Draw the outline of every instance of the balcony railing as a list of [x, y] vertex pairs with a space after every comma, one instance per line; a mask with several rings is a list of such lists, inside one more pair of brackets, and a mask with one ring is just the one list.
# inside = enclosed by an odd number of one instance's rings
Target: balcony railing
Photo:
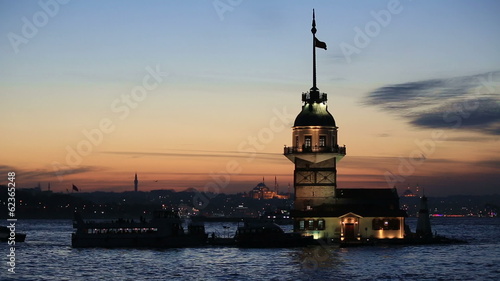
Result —
[[319, 152], [324, 153], [336, 153], [345, 155], [346, 153], [346, 149], [345, 145], [342, 147], [338, 146], [311, 146], [293, 147], [289, 147], [285, 146], [284, 149], [284, 155], [296, 153], [315, 153]]

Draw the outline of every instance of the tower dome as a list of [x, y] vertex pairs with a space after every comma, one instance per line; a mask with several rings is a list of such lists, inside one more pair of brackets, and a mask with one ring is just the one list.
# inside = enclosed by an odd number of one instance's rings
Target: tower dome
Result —
[[327, 105], [323, 103], [318, 103], [315, 102], [311, 103], [306, 103], [303, 107], [301, 112], [299, 113], [294, 122], [294, 127], [301, 126], [327, 126], [336, 127], [335, 121], [333, 117], [327, 109]]

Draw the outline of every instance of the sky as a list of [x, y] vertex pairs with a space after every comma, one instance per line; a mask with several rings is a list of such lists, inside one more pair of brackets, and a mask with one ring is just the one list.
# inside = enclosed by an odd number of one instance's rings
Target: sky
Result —
[[500, 86], [500, 1], [490, 1], [283, 1], [214, 0], [198, 1], [93, 1], [66, 0], [12, 1], [0, 0], [0, 170], [6, 185], [8, 172], [15, 172], [17, 187], [51, 186], [54, 192], [65, 192], [74, 184], [84, 192], [133, 190], [134, 173], [138, 173], [140, 190], [195, 188], [199, 190], [228, 193], [248, 191], [263, 180], [273, 188], [275, 180], [283, 192], [293, 185], [293, 164], [282, 155], [284, 145], [292, 145], [291, 126], [301, 107], [301, 93], [312, 87], [312, 8], [316, 11], [317, 37], [328, 45], [327, 50], [317, 49], [317, 86], [329, 96], [328, 105], [338, 127], [339, 145], [347, 145], [347, 154], [338, 165], [338, 188], [387, 188], [396, 186], [400, 192], [418, 185], [429, 196], [465, 194], [478, 195], [498, 193], [500, 185]]

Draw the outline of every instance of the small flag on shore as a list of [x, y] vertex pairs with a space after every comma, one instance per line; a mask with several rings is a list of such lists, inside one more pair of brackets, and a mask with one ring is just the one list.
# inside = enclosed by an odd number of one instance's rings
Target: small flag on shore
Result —
[[72, 187], [73, 190], [75, 191], [79, 191], [78, 187], [73, 184]]

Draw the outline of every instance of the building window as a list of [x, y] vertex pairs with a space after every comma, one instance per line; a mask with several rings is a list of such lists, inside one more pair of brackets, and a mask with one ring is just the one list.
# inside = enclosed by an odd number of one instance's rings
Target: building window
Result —
[[321, 220], [318, 220], [317, 227], [318, 230], [324, 230], [325, 228], [325, 221], [323, 219], [319, 219]]
[[308, 223], [308, 229], [310, 230], [314, 230], [315, 229], [314, 226], [314, 220], [309, 220]]
[[312, 144], [312, 136], [305, 136], [305, 140], [304, 145], [305, 148], [310, 148]]
[[299, 147], [299, 136], [295, 136], [295, 147]]
[[325, 228], [325, 223], [324, 219], [315, 220], [313, 219], [309, 219], [307, 220], [299, 220], [298, 222], [298, 226], [299, 230], [324, 230]]
[[400, 221], [399, 219], [389, 218], [385, 218], [381, 219], [374, 219], [372, 222], [372, 229], [375, 230], [399, 230], [400, 228]]
[[325, 147], [326, 145], [326, 136], [322, 135], [320, 136], [319, 137], [319, 147]]

